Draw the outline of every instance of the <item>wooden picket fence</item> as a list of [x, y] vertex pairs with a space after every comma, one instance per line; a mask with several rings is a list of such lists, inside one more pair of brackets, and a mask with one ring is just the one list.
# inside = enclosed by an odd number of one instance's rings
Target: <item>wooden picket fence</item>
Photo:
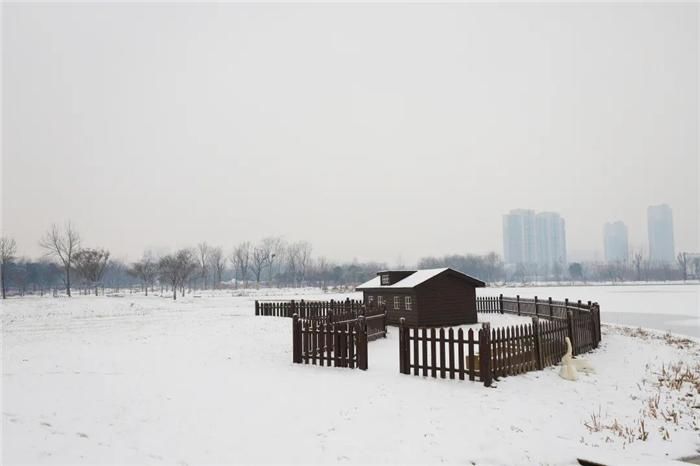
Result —
[[484, 352], [476, 349], [480, 341], [485, 341], [481, 335], [483, 329], [477, 331], [480, 337], [476, 339], [474, 330], [470, 329], [465, 333], [463, 329], [458, 329], [455, 336], [454, 328], [446, 329], [409, 327], [405, 325], [405, 319], [401, 317], [399, 330], [400, 360], [400, 372], [406, 374], [420, 375], [427, 376], [453, 379], [457, 377], [461, 380], [467, 379], [472, 380], [484, 373], [479, 369], [478, 354]]
[[343, 301], [307, 301], [303, 300], [297, 301], [255, 301], [255, 316], [291, 317], [296, 314], [302, 321], [314, 321], [329, 324], [350, 321], [362, 316], [366, 318], [368, 340], [372, 341], [376, 339], [386, 337], [387, 333], [387, 313], [386, 306], [366, 306], [360, 301], [347, 299]]
[[331, 323], [317, 320], [302, 320], [296, 313], [293, 317], [293, 363], [308, 364], [331, 367], [343, 367], [367, 370], [368, 364], [368, 356], [367, 352], [368, 334], [367, 320], [372, 319], [377, 320], [386, 317], [382, 315], [377, 315], [366, 319], [364, 315], [349, 321]]
[[581, 354], [596, 348], [601, 341], [600, 318], [599, 304], [590, 302], [584, 303], [580, 300], [575, 302], [567, 299], [563, 301], [555, 301], [550, 297], [546, 300], [541, 300], [536, 296], [532, 299], [523, 299], [519, 295], [513, 298], [501, 295], [497, 297], [477, 297], [477, 313], [505, 313], [523, 316], [530, 316], [551, 321], [566, 321], [573, 348], [573, 355]]
[[[478, 298], [477, 309], [480, 313], [510, 313], [531, 316], [532, 323], [505, 327], [493, 328], [485, 322], [480, 329], [454, 329], [415, 327], [407, 327], [403, 318], [399, 328], [399, 366], [400, 373], [444, 378], [478, 380], [489, 387], [494, 379], [541, 369], [559, 363], [566, 350], [565, 337], [571, 338], [574, 355], [589, 351], [597, 347], [600, 341], [600, 327], [599, 308], [596, 303], [570, 304], [566, 301], [561, 303], [549, 300], [543, 303], [533, 300], [524, 300], [499, 297]], [[516, 307], [509, 307], [511, 302], [516, 302]]]
[[309, 320], [314, 319], [325, 321], [337, 321], [348, 320], [362, 314], [364, 307], [363, 301], [346, 299], [345, 301], [311, 301], [303, 300], [297, 301], [293, 300], [289, 301], [275, 301], [255, 300], [255, 316], [262, 316], [285, 317], [290, 318], [296, 313], [300, 318]]

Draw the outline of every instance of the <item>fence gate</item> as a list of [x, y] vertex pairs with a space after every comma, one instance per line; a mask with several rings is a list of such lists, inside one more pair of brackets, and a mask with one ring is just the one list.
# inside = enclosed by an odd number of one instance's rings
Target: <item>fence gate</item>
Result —
[[355, 368], [366, 370], [368, 365], [367, 348], [368, 336], [366, 319], [363, 315], [355, 319], [333, 323], [314, 320], [302, 320], [294, 313], [293, 318], [293, 363], [310, 364], [324, 366]]

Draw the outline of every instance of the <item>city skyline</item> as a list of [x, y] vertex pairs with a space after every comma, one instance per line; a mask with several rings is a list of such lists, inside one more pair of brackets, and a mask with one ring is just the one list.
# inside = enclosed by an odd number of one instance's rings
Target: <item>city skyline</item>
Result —
[[556, 266], [565, 266], [567, 262], [565, 221], [557, 212], [536, 212], [531, 209], [512, 209], [509, 213], [503, 215], [503, 259], [506, 264], [514, 265], [521, 264], [534, 264], [546, 271], [550, 270]]

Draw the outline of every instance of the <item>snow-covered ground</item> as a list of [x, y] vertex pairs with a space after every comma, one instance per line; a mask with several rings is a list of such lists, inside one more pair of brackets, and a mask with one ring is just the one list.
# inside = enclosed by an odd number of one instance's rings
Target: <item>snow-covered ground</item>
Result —
[[[650, 463], [695, 454], [699, 447], [700, 414], [697, 388], [685, 383], [677, 390], [659, 382], [662, 366], [680, 363], [700, 372], [700, 347], [695, 340], [665, 339], [659, 334], [606, 325], [601, 348], [587, 356], [598, 371], [575, 382], [563, 381], [555, 368], [504, 379], [489, 389], [478, 383], [425, 378], [398, 374], [398, 333], [391, 328], [389, 338], [369, 343], [369, 371], [292, 365], [290, 319], [253, 316], [254, 298], [320, 297], [320, 290], [280, 290], [233, 297], [230, 292], [173, 300], [154, 296], [43, 298], [35, 297], [11, 299], [2, 304], [2, 463], [280, 463], [380, 463], [575, 464], [576, 457], [615, 453]], [[621, 313], [633, 306], [622, 295], [614, 305], [580, 287], [563, 292], [562, 297], [591, 298]], [[512, 322], [518, 317], [487, 315], [493, 326]], [[644, 420], [647, 440], [640, 440], [639, 420]], [[530, 288], [519, 291], [523, 297], [538, 294]], [[558, 297], [552, 287], [540, 295]], [[349, 296], [324, 294], [325, 299]], [[484, 290], [485, 295], [501, 290]]]

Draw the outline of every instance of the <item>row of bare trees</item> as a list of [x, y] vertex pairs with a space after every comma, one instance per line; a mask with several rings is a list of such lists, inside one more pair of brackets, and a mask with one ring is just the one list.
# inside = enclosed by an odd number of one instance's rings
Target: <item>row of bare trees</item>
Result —
[[575, 263], [574, 273], [569, 275], [574, 279], [584, 281], [598, 281], [617, 282], [640, 281], [658, 281], [700, 279], [700, 256], [683, 252], [678, 253], [675, 264], [666, 262], [654, 262], [645, 258], [641, 252], [634, 252], [630, 261], [621, 261], [602, 263]]
[[341, 286], [359, 283], [372, 277], [377, 270], [386, 268], [386, 264], [370, 263], [333, 263], [323, 258], [312, 258], [312, 245], [306, 241], [288, 242], [278, 237], [267, 237], [257, 242], [243, 241], [235, 245], [228, 253], [221, 247], [202, 242], [191, 248], [182, 249], [172, 254], [160, 255], [147, 251], [140, 260], [127, 264], [113, 258], [106, 249], [83, 247], [81, 236], [70, 222], [62, 226], [52, 225], [41, 239], [40, 244], [45, 253], [40, 262], [18, 257], [16, 243], [11, 238], [2, 238], [0, 253], [3, 297], [7, 288], [7, 276], [18, 294], [48, 291], [52, 289], [55, 295], [59, 286], [65, 289], [65, 294], [71, 296], [76, 283], [84, 293], [93, 287], [96, 294], [100, 285], [119, 292], [120, 287], [138, 284], [147, 295], [158, 284], [163, 292], [165, 288], [173, 291], [173, 298], [190, 288], [246, 287], [252, 282], [256, 286]]
[[[256, 243], [243, 241], [235, 245], [227, 252], [221, 247], [202, 242], [191, 248], [180, 249], [174, 253], [160, 256], [147, 251], [140, 260], [128, 265], [116, 260], [111, 260], [109, 251], [98, 248], [85, 248], [77, 231], [70, 222], [62, 226], [52, 225], [38, 243], [44, 249], [46, 261], [34, 262], [17, 258], [17, 244], [12, 238], [0, 237], [0, 270], [3, 298], [5, 298], [9, 276], [24, 289], [29, 283], [41, 286], [54, 286], [58, 274], [68, 296], [70, 296], [74, 273], [79, 279], [84, 291], [94, 287], [95, 295], [100, 284], [104, 287], [105, 278], [118, 291], [122, 284], [138, 281], [147, 295], [157, 284], [172, 289], [174, 299], [185, 292], [185, 287], [206, 289], [224, 286], [247, 287], [251, 281], [257, 286], [296, 286], [313, 285], [317, 286], [357, 284], [373, 276], [377, 270], [385, 269], [387, 265], [379, 263], [332, 263], [322, 257], [313, 258], [311, 244], [305, 241], [288, 242], [279, 237], [266, 237]], [[700, 277], [700, 257], [680, 252], [677, 267], [670, 264], [653, 264], [639, 252], [633, 254], [629, 262], [611, 264], [573, 263], [551, 267], [545, 271], [519, 264], [515, 267], [506, 267], [498, 254], [476, 255], [472, 254], [422, 258], [417, 268], [450, 267], [490, 282], [518, 282], [525, 283], [542, 280], [609, 281], [674, 280]]]
[[[110, 252], [104, 249], [82, 248], [81, 243], [81, 237], [69, 221], [62, 227], [53, 224], [41, 239], [39, 244], [44, 250], [47, 257], [52, 259], [59, 264], [63, 272], [63, 282], [67, 295], [71, 297], [72, 279], [72, 273], [77, 274], [84, 284], [94, 288], [97, 295], [97, 288], [101, 281], [110, 257]], [[17, 249], [15, 239], [3, 237], [0, 240], [0, 265], [2, 292], [2, 298], [6, 299], [7, 285], [8, 268], [15, 264]]]
[[[228, 255], [224, 254], [223, 248], [203, 242], [191, 249], [183, 249], [174, 254], [158, 258], [149, 252], [145, 253], [142, 259], [132, 264], [128, 273], [140, 280], [147, 294], [149, 287], [153, 287], [156, 282], [167, 283], [173, 288], [173, 297], [176, 298], [176, 289], [184, 290], [185, 282], [194, 278], [198, 279], [201, 289], [219, 288], [228, 269], [232, 272], [234, 285], [247, 287], [249, 280], [253, 280], [257, 286], [266, 280], [268, 284], [276, 283], [296, 286], [306, 283], [312, 268], [311, 245], [304, 241], [288, 243], [277, 237], [268, 237], [255, 244], [248, 241], [244, 241], [235, 246]], [[318, 263], [325, 270], [326, 259], [319, 259]]]

